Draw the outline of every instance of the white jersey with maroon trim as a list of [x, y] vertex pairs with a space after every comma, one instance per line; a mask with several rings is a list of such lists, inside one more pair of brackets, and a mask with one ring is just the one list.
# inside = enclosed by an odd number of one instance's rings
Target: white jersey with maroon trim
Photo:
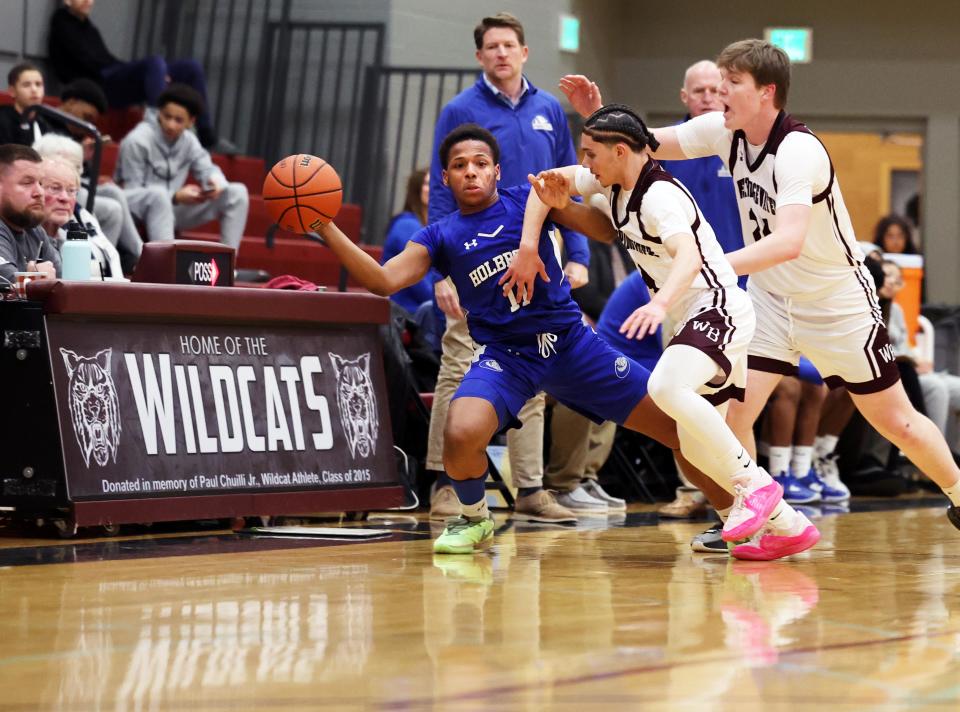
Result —
[[824, 146], [805, 126], [784, 112], [780, 113], [765, 144], [759, 147], [749, 144], [742, 130], [732, 131], [725, 129], [722, 112], [710, 112], [675, 127], [681, 148], [688, 158], [717, 155], [726, 160], [734, 180], [745, 245], [751, 244], [776, 230], [777, 210], [789, 204], [811, 206], [809, 226], [800, 255], [796, 258], [751, 275], [751, 282], [772, 293], [801, 301], [815, 301], [837, 290], [845, 291], [858, 285], [873, 290], [872, 284], [866, 283], [861, 265], [863, 260], [830, 158]]
[[690, 193], [652, 158], [644, 167], [633, 190], [623, 190], [618, 184], [605, 189], [586, 167], [581, 166], [576, 172], [576, 189], [585, 198], [597, 194], [606, 196], [611, 217], [618, 230], [620, 244], [626, 247], [652, 294], [660, 290], [665, 282], [673, 265], [673, 260], [663, 241], [678, 234], [693, 235], [702, 261], [702, 267], [687, 293], [678, 300], [670, 310], [671, 318], [679, 320], [685, 317], [689, 307], [704, 290], [713, 290], [737, 286], [737, 278], [713, 232]]

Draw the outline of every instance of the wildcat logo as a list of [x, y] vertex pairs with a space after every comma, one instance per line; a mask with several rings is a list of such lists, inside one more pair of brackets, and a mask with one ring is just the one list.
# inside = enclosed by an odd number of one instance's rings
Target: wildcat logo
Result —
[[370, 353], [366, 353], [353, 360], [347, 360], [336, 354], [328, 352], [336, 376], [337, 398], [341, 425], [346, 436], [352, 457], [368, 457], [375, 453], [379, 422], [376, 398], [369, 371]]
[[704, 332], [707, 338], [714, 342], [718, 342], [720, 335], [720, 330], [715, 327], [711, 327], [708, 322], [693, 320], [692, 325], [694, 331]]
[[69, 410], [77, 441], [83, 454], [86, 466], [90, 467], [91, 456], [100, 467], [106, 466], [111, 458], [116, 462], [121, 424], [117, 391], [111, 373], [111, 362], [112, 348], [97, 352], [93, 357], [83, 356], [64, 348], [60, 348], [68, 376], [67, 392]]

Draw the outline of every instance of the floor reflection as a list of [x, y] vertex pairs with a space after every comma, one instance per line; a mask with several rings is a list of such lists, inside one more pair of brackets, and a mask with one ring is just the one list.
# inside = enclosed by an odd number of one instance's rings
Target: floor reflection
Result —
[[493, 546], [473, 556], [433, 556], [428, 522], [411, 524], [405, 538], [349, 546], [230, 549], [228, 555], [195, 555], [0, 569], [0, 629], [6, 642], [0, 664], [5, 679], [23, 680], [20, 686], [5, 685], [6, 703], [26, 709], [296, 708], [378, 706], [446, 710], [459, 705], [527, 710], [609, 707], [713, 710], [771, 708], [809, 692], [820, 706], [904, 708], [912, 704], [948, 708], [960, 702], [960, 554], [939, 509], [836, 516], [822, 510], [816, 522], [824, 537], [814, 551], [782, 562], [745, 562], [692, 552], [687, 544], [703, 523], [651, 524], [649, 517], [595, 518], [574, 528], [527, 524], [500, 516]]

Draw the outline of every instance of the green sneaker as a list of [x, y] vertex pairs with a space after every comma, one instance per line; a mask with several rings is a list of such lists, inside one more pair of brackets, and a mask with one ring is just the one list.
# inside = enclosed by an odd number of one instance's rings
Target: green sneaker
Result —
[[433, 549], [434, 553], [443, 554], [469, 554], [474, 552], [476, 546], [481, 544], [493, 537], [494, 523], [491, 516], [477, 521], [471, 521], [462, 516], [448, 519], [444, 532], [434, 541]]

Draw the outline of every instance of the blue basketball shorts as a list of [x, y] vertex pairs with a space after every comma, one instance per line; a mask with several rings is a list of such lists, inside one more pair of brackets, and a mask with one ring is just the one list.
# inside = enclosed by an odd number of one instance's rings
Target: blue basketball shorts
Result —
[[646, 394], [650, 371], [612, 347], [588, 327], [579, 322], [562, 333], [531, 334], [527, 342], [492, 343], [480, 347], [454, 398], [473, 397], [484, 399], [494, 406], [499, 420], [499, 430], [520, 426], [517, 415], [524, 404], [538, 392], [544, 391], [572, 409], [598, 423], [609, 420], [622, 424]]

